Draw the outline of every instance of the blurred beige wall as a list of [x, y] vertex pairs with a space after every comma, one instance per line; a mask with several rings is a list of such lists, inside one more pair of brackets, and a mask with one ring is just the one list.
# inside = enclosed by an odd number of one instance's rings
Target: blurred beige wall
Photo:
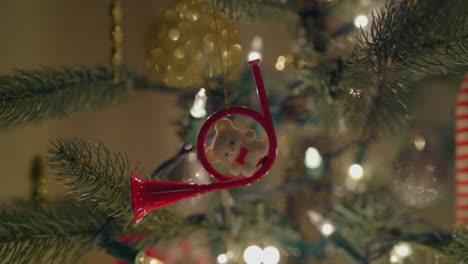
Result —
[[[149, 172], [178, 150], [180, 143], [172, 123], [181, 113], [175, 103], [175, 98], [159, 92], [133, 92], [127, 104], [110, 108], [100, 112], [74, 114], [67, 119], [57, 120], [46, 120], [9, 129], [0, 129], [0, 166], [1, 170], [0, 199], [3, 203], [14, 197], [28, 198], [30, 189], [30, 183], [28, 177], [32, 157], [37, 154], [46, 154], [50, 141], [58, 137], [77, 136], [92, 140], [102, 140], [114, 151], [122, 151], [127, 152], [133, 166], [139, 161], [143, 170]], [[41, 65], [55, 67], [80, 64], [93, 65], [108, 62], [110, 47], [109, 33], [110, 23], [108, 12], [109, 1], [84, 0], [80, 1], [43, 0], [6, 0], [0, 2], [0, 74], [10, 74], [14, 68], [23, 69], [34, 69]], [[167, 1], [141, 1], [123, 1], [124, 13], [123, 27], [124, 33], [124, 61], [133, 68], [143, 72], [145, 57], [144, 43], [147, 26], [154, 15]], [[111, 258], [102, 253], [88, 255], [81, 263], [111, 263]], [[52, 182], [47, 184], [51, 199], [62, 196], [63, 187]]]

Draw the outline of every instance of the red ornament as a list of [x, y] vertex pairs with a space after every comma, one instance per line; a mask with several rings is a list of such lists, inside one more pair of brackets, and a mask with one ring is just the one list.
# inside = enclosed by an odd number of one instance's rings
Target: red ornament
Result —
[[[261, 60], [257, 59], [249, 62], [253, 74], [262, 111], [261, 113], [247, 107], [235, 106], [220, 110], [207, 118], [199, 133], [197, 144], [197, 150], [200, 162], [208, 173], [219, 182], [208, 184], [194, 184], [174, 182], [149, 181], [140, 178], [133, 170], [131, 176], [133, 210], [136, 222], [139, 223], [146, 214], [153, 210], [173, 204], [199, 195], [204, 193], [246, 186], [258, 181], [269, 172], [275, 161], [277, 153], [277, 140], [273, 121], [259, 65]], [[209, 162], [206, 155], [205, 143], [209, 132], [211, 128], [216, 122], [225, 117], [232, 115], [243, 115], [251, 118], [258, 122], [265, 130], [268, 138], [269, 149], [266, 157], [260, 161], [261, 167], [250, 177], [233, 177], [225, 175], [217, 171]]]

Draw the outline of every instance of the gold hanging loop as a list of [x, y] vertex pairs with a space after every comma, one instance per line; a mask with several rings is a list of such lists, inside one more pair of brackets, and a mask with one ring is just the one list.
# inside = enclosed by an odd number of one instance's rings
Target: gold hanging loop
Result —
[[223, 78], [223, 82], [225, 102], [225, 107], [226, 111], [228, 114], [228, 116], [230, 116], [229, 109], [229, 89], [228, 85], [229, 79], [229, 54], [230, 50], [229, 46], [230, 38], [230, 22], [229, 9], [227, 9], [227, 19], [228, 19], [227, 23], [228, 27], [227, 32], [227, 45], [226, 72], [227, 74], [225, 76], [224, 70], [221, 51], [219, 36], [218, 26], [216, 12], [217, 10], [214, 1], [216, 0], [211, 0], [214, 20], [217, 45], [219, 60], [220, 65]]

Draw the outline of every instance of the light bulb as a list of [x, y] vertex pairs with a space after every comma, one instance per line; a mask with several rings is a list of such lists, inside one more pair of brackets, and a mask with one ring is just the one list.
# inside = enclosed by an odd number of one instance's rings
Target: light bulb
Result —
[[194, 117], [197, 118], [201, 118], [205, 116], [206, 114], [206, 110], [205, 110], [207, 98], [205, 89], [203, 88], [201, 88], [195, 97], [193, 106], [190, 110], [190, 114]]
[[273, 246], [270, 246], [263, 249], [263, 263], [266, 264], [276, 264], [279, 262], [280, 258], [280, 253], [278, 249], [277, 248]]
[[423, 151], [425, 147], [426, 143], [425, 137], [419, 135], [415, 137], [414, 142], [415, 148], [419, 151]]
[[248, 61], [252, 61], [257, 59], [261, 59], [261, 54], [259, 52], [253, 51], [249, 53], [248, 56]]
[[148, 256], [144, 251], [140, 251], [136, 257], [134, 263], [137, 264], [163, 264], [165, 263], [155, 258]]
[[253, 245], [246, 248], [243, 254], [244, 261], [248, 264], [258, 264], [262, 263], [263, 259], [263, 252], [261, 248], [255, 245]]
[[361, 165], [357, 164], [354, 164], [350, 166], [348, 171], [351, 178], [358, 180], [362, 178], [363, 174], [363, 169]]
[[217, 258], [217, 262], [221, 264], [227, 263], [228, 258], [226, 254], [220, 254]]
[[284, 62], [278, 61], [277, 61], [275, 65], [275, 68], [279, 71], [280, 71], [284, 70], [285, 66]]
[[335, 229], [334, 225], [330, 222], [330, 221], [326, 220], [322, 222], [322, 226], [320, 227], [320, 231], [323, 235], [327, 237], [334, 233]]
[[313, 147], [309, 147], [306, 152], [305, 155], [305, 163], [306, 167], [311, 169], [315, 169], [320, 167], [322, 163], [322, 158], [317, 149]]
[[411, 255], [412, 254], [412, 250], [410, 245], [409, 244], [404, 242], [400, 242], [393, 247], [393, 252], [398, 258], [403, 259]]
[[316, 226], [317, 226], [319, 222], [321, 222], [323, 218], [322, 215], [312, 210], [308, 210], [310, 211], [307, 211], [307, 216], [308, 214], [309, 219], [315, 227]]
[[360, 15], [356, 17], [354, 21], [354, 25], [358, 28], [364, 28], [368, 23], [368, 19], [367, 17], [363, 15]]
[[393, 253], [390, 257], [390, 262], [393, 263], [398, 263], [399, 262], [399, 258], [395, 255]]
[[285, 56], [281, 56], [283, 55], [279, 56], [277, 59], [277, 62], [280, 62], [285, 63], [286, 61], [286, 60]]

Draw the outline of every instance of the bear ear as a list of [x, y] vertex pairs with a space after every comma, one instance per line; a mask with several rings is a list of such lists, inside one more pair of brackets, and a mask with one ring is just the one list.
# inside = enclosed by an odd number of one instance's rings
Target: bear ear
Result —
[[216, 123], [215, 128], [216, 132], [219, 132], [228, 128], [234, 127], [233, 126], [232, 122], [228, 119], [223, 118]]
[[210, 163], [215, 163], [219, 161], [219, 160], [216, 155], [213, 149], [213, 147], [212, 149], [211, 147], [206, 150], [206, 154], [207, 158]]

